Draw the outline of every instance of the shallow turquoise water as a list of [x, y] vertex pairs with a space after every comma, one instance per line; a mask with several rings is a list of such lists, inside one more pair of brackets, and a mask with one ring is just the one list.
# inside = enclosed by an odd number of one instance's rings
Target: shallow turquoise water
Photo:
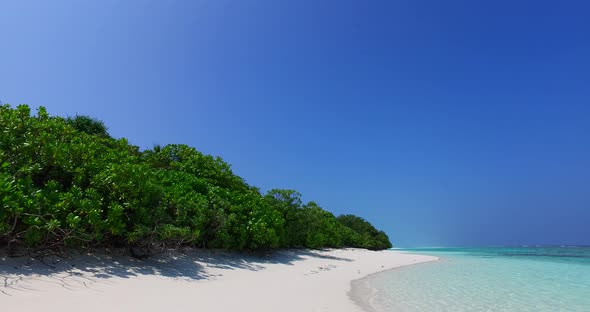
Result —
[[413, 312], [417, 311], [424, 312], [447, 311], [451, 312], [474, 311], [528, 311], [543, 312], [547, 311], [590, 312], [590, 248], [576, 247], [531, 247], [529, 248], [448, 248], [403, 250], [407, 252], [438, 256], [440, 261], [406, 267], [377, 274], [360, 281], [355, 287], [365, 288], [365, 294], [370, 293], [369, 304], [377, 311]]

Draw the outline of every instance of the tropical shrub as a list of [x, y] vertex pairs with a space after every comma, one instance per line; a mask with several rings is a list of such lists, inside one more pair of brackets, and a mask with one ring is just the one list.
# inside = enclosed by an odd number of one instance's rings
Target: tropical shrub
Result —
[[350, 215], [337, 217], [312, 202], [304, 205], [298, 191], [273, 189], [264, 195], [232, 172], [231, 166], [218, 157], [203, 154], [188, 145], [156, 146], [152, 149], [141, 151], [124, 139], [114, 139], [107, 134], [105, 124], [86, 115], [72, 118], [50, 117], [42, 106], [34, 116], [27, 105], [21, 105], [15, 108], [3, 104], [0, 109], [0, 246], [13, 250], [19, 249], [31, 252], [90, 246], [118, 246], [141, 247], [147, 249], [187, 246], [234, 249], [264, 249], [294, 247], [322, 248], [347, 246], [374, 249], [391, 248], [387, 234], [377, 230], [364, 219]]

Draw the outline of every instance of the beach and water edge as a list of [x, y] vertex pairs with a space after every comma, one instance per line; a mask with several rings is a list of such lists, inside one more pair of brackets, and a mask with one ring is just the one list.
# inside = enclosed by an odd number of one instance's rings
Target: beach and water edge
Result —
[[574, 312], [590, 312], [590, 248], [581, 246], [521, 246], [517, 247], [430, 248], [407, 249], [400, 252], [430, 255], [439, 257], [439, 261], [426, 263], [414, 266], [407, 266], [374, 274], [353, 282], [352, 291], [353, 298], [362, 304], [366, 311], [375, 312], [395, 311], [400, 312], [443, 311], [465, 312], [471, 311], [518, 312], [524, 311], [545, 312], [561, 311]]
[[479, 311], [540, 311], [588, 312], [590, 305], [590, 247], [495, 247], [490, 248], [450, 248], [372, 251], [361, 249], [328, 249], [324, 250], [290, 249], [267, 253], [241, 253], [218, 250], [191, 250], [181, 253], [162, 253], [141, 261], [124, 254], [94, 252], [39, 259], [0, 257], [0, 302], [3, 308], [21, 311], [47, 310], [72, 311], [160, 311], [171, 309], [210, 311], [350, 311], [354, 312]]
[[194, 250], [182, 253], [161, 254], [141, 261], [125, 255], [93, 253], [73, 254], [68, 257], [47, 257], [43, 259], [11, 258], [0, 256], [0, 275], [4, 283], [0, 287], [0, 301], [5, 309], [23, 311], [43, 310], [76, 311], [83, 309], [87, 311], [160, 311], [172, 309], [211, 311], [366, 311], [367, 307], [358, 302], [351, 288], [354, 281], [372, 274], [414, 264], [437, 260], [437, 257], [412, 254], [395, 251], [371, 251], [362, 249], [296, 250], [281, 250], [270, 254], [237, 253], [218, 250]]

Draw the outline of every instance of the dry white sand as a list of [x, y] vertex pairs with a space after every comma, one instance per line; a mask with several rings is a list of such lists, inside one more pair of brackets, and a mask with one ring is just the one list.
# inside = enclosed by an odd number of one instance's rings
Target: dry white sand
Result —
[[243, 311], [264, 312], [336, 311], [341, 312], [362, 310], [348, 297], [351, 281], [380, 271], [437, 259], [433, 257], [414, 255], [391, 251], [376, 252], [358, 249], [321, 250], [291, 250], [281, 251], [268, 256], [258, 256], [216, 251], [192, 251], [182, 254], [166, 254], [140, 261], [129, 257], [90, 254], [86, 255], [77, 255], [67, 259], [46, 258], [43, 263], [22, 259], [8, 259], [0, 256], [0, 306], [3, 311], [171, 311]]

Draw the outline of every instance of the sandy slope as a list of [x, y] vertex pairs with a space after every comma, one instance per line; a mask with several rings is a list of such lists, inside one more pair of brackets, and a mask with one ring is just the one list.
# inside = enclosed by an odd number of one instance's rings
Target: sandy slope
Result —
[[351, 281], [379, 271], [437, 259], [433, 257], [405, 254], [392, 251], [375, 252], [357, 249], [320, 251], [302, 250], [286, 250], [264, 257], [216, 251], [194, 251], [179, 255], [162, 255], [141, 261], [122, 256], [90, 255], [78, 255], [66, 260], [45, 259], [45, 264], [35, 261], [26, 263], [25, 259], [12, 259], [0, 258], [0, 305], [4, 311], [218, 311], [294, 311], [360, 311], [359, 307], [347, 297]]

